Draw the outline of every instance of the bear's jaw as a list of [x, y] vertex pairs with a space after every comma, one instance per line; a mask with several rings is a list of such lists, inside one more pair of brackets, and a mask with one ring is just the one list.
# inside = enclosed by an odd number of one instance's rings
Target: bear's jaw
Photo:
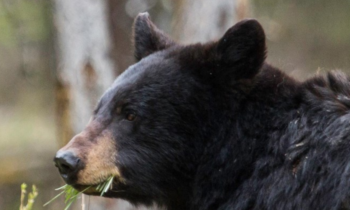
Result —
[[87, 195], [98, 196], [108, 197], [112, 197], [116, 198], [120, 196], [117, 195], [125, 191], [121, 190], [118, 190], [120, 184], [118, 181], [114, 180], [113, 180], [112, 184], [108, 188], [108, 190], [102, 192], [100, 185], [104, 183], [102, 182], [98, 184], [90, 185], [86, 185], [74, 184], [71, 186], [80, 192], [81, 192]]
[[72, 185], [75, 189], [84, 194], [91, 196], [100, 196], [108, 198], [114, 198], [123, 199], [128, 201], [134, 205], [138, 205], [151, 206], [155, 204], [159, 206], [164, 206], [166, 205], [162, 202], [158, 203], [155, 199], [148, 195], [132, 192], [129, 191], [130, 186], [128, 186], [122, 183], [118, 182], [114, 182], [111, 189], [110, 189], [102, 195], [100, 191], [96, 189], [98, 185], [88, 186], [90, 185], [80, 185], [78, 184]]

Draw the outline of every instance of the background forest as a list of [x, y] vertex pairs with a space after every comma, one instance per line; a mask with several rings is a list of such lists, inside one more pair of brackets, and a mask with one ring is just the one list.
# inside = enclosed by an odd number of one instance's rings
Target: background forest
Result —
[[[9, 210], [19, 209], [20, 191], [20, 184], [24, 182], [30, 185], [35, 184], [40, 192], [34, 206], [34, 210], [49, 209], [63, 209], [64, 205], [63, 198], [46, 207], [41, 205], [58, 193], [54, 189], [64, 184], [52, 162], [56, 150], [66, 142], [84, 126], [95, 103], [99, 96], [110, 84], [114, 78], [134, 62], [131, 41], [131, 32], [133, 19], [139, 12], [148, 11], [152, 19], [159, 27], [181, 43], [202, 42], [218, 38], [235, 22], [243, 18], [257, 18], [265, 28], [267, 36], [268, 54], [267, 61], [298, 79], [304, 80], [317, 73], [321, 74], [332, 69], [340, 69], [350, 74], [350, 0], [331, 1], [279, 0], [200, 0], [78, 0], [70, 5], [69, 0], [0, 0], [0, 209]], [[106, 34], [95, 34], [103, 38], [86, 49], [100, 49], [108, 54], [99, 58], [98, 51], [92, 50], [82, 54], [69, 48], [71, 43], [68, 39], [74, 39], [67, 31], [74, 31], [77, 27], [82, 34], [76, 33], [78, 40], [89, 32], [86, 42], [90, 42], [95, 32], [106, 29]], [[87, 209], [131, 209], [132, 207], [120, 201], [87, 197]], [[77, 86], [71, 78], [83, 76], [85, 86]], [[66, 58], [75, 58], [81, 56], [78, 67], [70, 64], [74, 61]], [[79, 200], [72, 209], [81, 209]], [[78, 68], [76, 76], [72, 75], [74, 68]], [[94, 25], [95, 20], [102, 21]], [[101, 82], [95, 78], [104, 78]], [[82, 40], [81, 46], [85, 46]]]

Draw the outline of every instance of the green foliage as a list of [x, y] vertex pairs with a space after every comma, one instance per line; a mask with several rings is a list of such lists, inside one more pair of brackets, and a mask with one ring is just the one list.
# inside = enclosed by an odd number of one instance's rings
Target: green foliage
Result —
[[[61, 192], [49, 201], [43, 205], [45, 206], [49, 204], [55, 200], [62, 195], [65, 194], [65, 205], [66, 205], [64, 210], [68, 210], [71, 205], [75, 202], [79, 195], [92, 187], [93, 186], [89, 186], [82, 191], [80, 192], [74, 189], [72, 186], [68, 185], [65, 185], [61, 187], [56, 189], [57, 190], [62, 190]], [[112, 188], [112, 185], [114, 177], [113, 175], [106, 180], [95, 187], [95, 188], [99, 193], [100, 191], [100, 196], [103, 196], [108, 190]]]
[[111, 189], [114, 177], [112, 176], [110, 177], [104, 182], [100, 184], [96, 187], [96, 190], [100, 192], [101, 193], [100, 196], [102, 196], [110, 189]]
[[47, 38], [49, 33], [47, 24], [50, 23], [47, 17], [47, 3], [30, 0], [26, 0], [10, 1], [0, 0], [0, 26], [1, 30], [0, 37], [0, 44], [6, 46], [10, 47], [19, 44], [18, 42], [36, 42]]
[[21, 199], [20, 210], [32, 210], [32, 207], [35, 201], [36, 196], [37, 198], [38, 193], [37, 189], [35, 185], [32, 185], [32, 193], [31, 191], [28, 195], [27, 202], [26, 206], [24, 203], [26, 194], [27, 194], [26, 190], [27, 186], [24, 182], [21, 186]]
[[87, 188], [81, 192], [78, 191], [73, 188], [73, 187], [69, 185], [65, 185], [61, 187], [56, 189], [57, 190], [62, 190], [61, 192], [49, 201], [43, 205], [45, 206], [49, 204], [53, 201], [55, 200], [63, 194], [65, 194], [65, 202], [66, 206], [64, 210], [68, 210], [71, 205], [75, 202], [79, 194], [85, 191], [91, 187], [89, 187]]

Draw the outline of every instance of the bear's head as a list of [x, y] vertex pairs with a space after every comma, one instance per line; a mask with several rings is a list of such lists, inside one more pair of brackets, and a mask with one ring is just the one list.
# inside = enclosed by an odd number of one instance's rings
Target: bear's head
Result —
[[[222, 121], [234, 118], [235, 107], [254, 84], [254, 78], [259, 72], [265, 58], [265, 35], [261, 26], [256, 20], [243, 20], [228, 30], [221, 39], [216, 42], [183, 46], [176, 43], [161, 31], [151, 22], [147, 13], [142, 13], [136, 19], [134, 25], [135, 58], [138, 62], [130, 67], [116, 79], [112, 86], [105, 93], [100, 100], [87, 127], [56, 153], [55, 162], [64, 180], [78, 190], [83, 190], [88, 186], [96, 186], [111, 176], [115, 176], [112, 188], [104, 196], [122, 198], [135, 203], [150, 204], [154, 202], [165, 205], [180, 205], [192, 196], [196, 173], [201, 164], [206, 148], [213, 143], [220, 132], [225, 132], [221, 125]], [[94, 195], [100, 194], [92, 187], [83, 193]]]

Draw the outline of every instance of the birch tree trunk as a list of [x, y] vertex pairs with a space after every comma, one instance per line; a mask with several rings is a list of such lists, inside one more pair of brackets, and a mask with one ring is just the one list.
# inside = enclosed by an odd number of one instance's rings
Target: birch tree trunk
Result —
[[66, 118], [64, 122], [58, 124], [67, 126], [72, 128], [68, 135], [61, 136], [61, 141], [64, 145], [70, 138], [70, 132], [77, 133], [81, 131], [88, 121], [98, 98], [110, 85], [114, 79], [115, 66], [109, 56], [111, 49], [106, 13], [105, 1], [101, 0], [55, 0], [55, 11], [54, 18], [57, 32], [58, 68], [57, 74], [59, 85], [59, 89], [66, 100], [64, 105], [69, 107], [67, 113], [60, 113]]
[[[127, 62], [117, 66], [118, 58], [114, 57], [122, 50], [125, 54], [125, 40], [130, 40], [130, 36], [126, 38], [122, 30], [119, 34], [115, 31], [111, 33], [110, 29], [115, 30], [120, 29], [114, 26], [112, 18], [120, 18], [122, 15], [120, 8], [126, 3], [101, 0], [54, 0], [54, 18], [57, 35], [56, 39], [57, 43], [58, 66], [57, 75], [57, 94], [58, 132], [60, 144], [63, 146], [71, 139], [73, 135], [81, 131], [86, 125], [99, 98], [103, 93], [112, 83], [117, 75], [119, 75], [126, 66], [131, 63], [129, 58]], [[104, 209], [130, 210], [134, 208], [127, 202], [122, 200], [108, 199], [96, 197], [87, 197], [85, 206], [95, 210]], [[120, 45], [124, 47], [115, 48], [117, 41], [122, 41]], [[112, 15], [115, 11], [119, 11], [119, 17]], [[122, 36], [118, 40], [113, 36], [116, 34]], [[131, 29], [132, 22], [132, 18], [129, 25]], [[129, 56], [130, 58], [132, 53], [130, 49]], [[124, 67], [122, 69], [116, 68], [120, 66]], [[107, 5], [113, 3], [111, 7]]]
[[175, 12], [175, 18], [173, 24], [173, 33], [176, 39], [184, 43], [206, 42], [212, 40], [218, 39], [224, 34], [226, 30], [239, 20], [249, 16], [249, 0], [200, 0], [179, 0]]
[[[65, 144], [71, 139], [73, 135], [81, 131], [87, 124], [98, 99], [114, 80], [117, 69], [111, 57], [112, 44], [110, 40], [106, 7], [106, 1], [102, 0], [54, 0], [54, 19], [57, 35], [56, 39], [57, 43], [58, 66], [57, 75], [57, 92], [58, 130], [59, 139], [61, 146]], [[114, 206], [115, 210], [117, 205], [115, 201], [104, 199], [100, 199], [91, 197], [85, 200], [90, 200], [90, 208], [95, 209], [106, 209], [107, 206]]]

